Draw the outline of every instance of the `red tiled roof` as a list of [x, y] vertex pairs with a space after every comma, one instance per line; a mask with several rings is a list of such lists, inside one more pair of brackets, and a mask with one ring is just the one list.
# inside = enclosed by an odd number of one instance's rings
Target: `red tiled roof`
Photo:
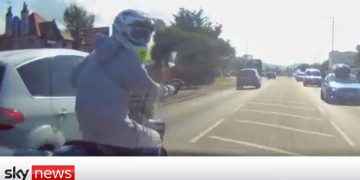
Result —
[[39, 26], [39, 24], [45, 22], [46, 20], [38, 14], [34, 12], [35, 13], [30, 14], [29, 17], [29, 35], [35, 35], [39, 37], [41, 36], [41, 32]]
[[56, 21], [46, 21], [48, 22], [43, 22], [38, 24], [40, 32], [43, 37], [47, 35], [47, 34], [51, 29], [56, 30], [54, 31], [59, 38], [61, 38], [61, 36], [58, 28], [55, 22]]
[[44, 34], [50, 30], [48, 29], [54, 28], [56, 29], [56, 33], [59, 33], [59, 38], [70, 41], [75, 41], [69, 32], [61, 32], [58, 27], [55, 21], [47, 21], [37, 13], [31, 13], [33, 14], [29, 15], [29, 26], [30, 24], [29, 30], [29, 34], [32, 35], [37, 35], [38, 37], [46, 35]]

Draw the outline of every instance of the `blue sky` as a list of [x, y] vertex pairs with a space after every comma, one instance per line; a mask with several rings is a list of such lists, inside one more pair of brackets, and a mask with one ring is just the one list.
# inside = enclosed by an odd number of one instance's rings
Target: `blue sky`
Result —
[[[176, 12], [178, 8], [182, 7], [194, 9], [202, 8], [211, 19], [224, 25], [224, 31], [222, 36], [230, 40], [237, 50], [237, 54], [241, 55], [247, 52], [270, 63], [286, 65], [298, 62], [313, 62], [314, 58], [318, 63], [326, 59], [331, 48], [331, 17], [336, 17], [335, 44], [335, 49], [342, 51], [353, 51], [356, 45], [360, 43], [360, 11], [358, 10], [359, 4], [357, 0], [241, 0], [151, 0], [73, 0], [27, 0], [31, 11], [35, 11], [42, 15], [47, 19], [56, 19], [60, 24], [62, 20], [62, 13], [66, 5], [75, 1], [96, 15], [96, 25], [101, 26], [105, 25], [110, 26], [113, 19], [117, 13], [124, 9], [131, 8], [143, 10], [155, 17], [163, 19], [168, 22], [172, 20], [172, 14]], [[18, 13], [23, 1], [17, 0], [11, 0], [14, 7], [14, 12]], [[3, 0], [0, 4], [0, 8], [1, 16], [4, 17], [5, 13], [7, 5]], [[3, 32], [4, 18], [0, 19], [0, 32]]]

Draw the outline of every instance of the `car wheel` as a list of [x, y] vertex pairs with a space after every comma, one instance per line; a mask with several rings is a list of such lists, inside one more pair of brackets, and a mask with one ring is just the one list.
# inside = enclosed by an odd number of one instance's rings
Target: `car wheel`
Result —
[[326, 101], [324, 95], [323, 91], [321, 91], [321, 99], [324, 101]]
[[330, 96], [326, 95], [324, 95], [324, 99], [326, 103], [333, 105], [336, 105], [337, 103], [336, 99], [332, 99]]

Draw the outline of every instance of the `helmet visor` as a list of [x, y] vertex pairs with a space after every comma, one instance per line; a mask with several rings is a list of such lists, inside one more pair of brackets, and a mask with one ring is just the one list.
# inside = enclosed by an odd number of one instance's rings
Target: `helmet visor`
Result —
[[135, 27], [131, 30], [130, 35], [131, 41], [136, 45], [142, 45], [140, 46], [146, 45], [150, 42], [152, 31], [148, 29]]
[[150, 42], [151, 36], [154, 30], [153, 26], [152, 26], [151, 22], [136, 22], [130, 25], [132, 26], [130, 33], [129, 31], [130, 39], [135, 45], [139, 45], [142, 46], [146, 45]]

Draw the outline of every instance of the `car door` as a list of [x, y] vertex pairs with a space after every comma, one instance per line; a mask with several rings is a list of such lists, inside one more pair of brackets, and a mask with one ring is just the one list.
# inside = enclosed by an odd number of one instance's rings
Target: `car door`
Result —
[[81, 56], [64, 55], [53, 57], [52, 64], [52, 77], [51, 81], [52, 87], [52, 103], [53, 113], [57, 123], [57, 126], [64, 135], [67, 140], [77, 139], [81, 138], [81, 132], [80, 134], [78, 123], [75, 112], [75, 108], [76, 88], [72, 87], [71, 80], [71, 75], [74, 68], [85, 58]]
[[326, 76], [322, 83], [322, 90], [325, 96], [327, 96], [327, 91], [329, 84], [329, 76]]
[[261, 75], [257, 72], [259, 71], [255, 71], [256, 77], [258, 83], [261, 84], [262, 76], [259, 76]]
[[52, 57], [47, 57], [34, 60], [27, 62], [16, 67], [17, 71], [19, 75], [22, 80], [24, 87], [28, 93], [14, 97], [12, 102], [16, 108], [24, 114], [26, 121], [18, 128], [21, 128], [21, 131], [17, 132], [18, 134], [27, 133], [27, 137], [24, 140], [27, 148], [37, 148], [47, 142], [56, 141], [56, 138], [53, 132], [53, 127], [55, 127], [55, 120], [52, 112], [51, 103], [51, 63]]

